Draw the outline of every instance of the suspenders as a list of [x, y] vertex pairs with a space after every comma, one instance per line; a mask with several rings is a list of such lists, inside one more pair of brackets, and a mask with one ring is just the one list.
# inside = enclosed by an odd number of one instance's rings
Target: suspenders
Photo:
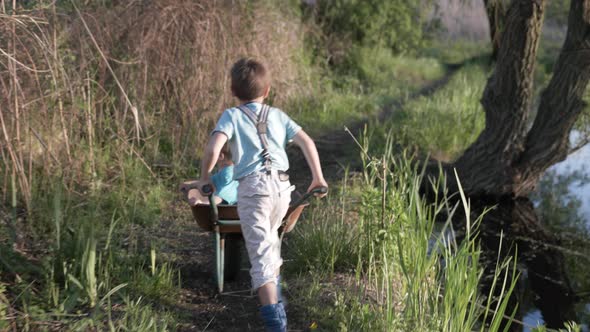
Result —
[[272, 161], [270, 156], [267, 135], [267, 123], [268, 115], [270, 111], [270, 106], [262, 103], [262, 108], [258, 116], [249, 108], [244, 105], [237, 106], [254, 124], [256, 128], [261, 144], [263, 148], [261, 155], [264, 160], [263, 164], [267, 173], [270, 174]]

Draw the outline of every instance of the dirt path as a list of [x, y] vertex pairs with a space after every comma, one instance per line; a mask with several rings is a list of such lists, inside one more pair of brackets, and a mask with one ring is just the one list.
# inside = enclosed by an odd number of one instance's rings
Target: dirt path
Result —
[[[263, 331], [258, 312], [257, 299], [249, 293], [248, 262], [243, 260], [242, 268], [236, 281], [226, 282], [224, 294], [217, 294], [213, 281], [214, 261], [213, 240], [210, 233], [201, 231], [193, 220], [189, 208], [180, 200], [177, 205], [173, 206], [169, 215], [162, 223], [157, 235], [163, 245], [166, 258], [180, 270], [182, 283], [177, 303], [167, 308], [180, 317], [179, 331]], [[321, 136], [315, 140], [322, 159], [324, 171], [329, 181], [336, 181], [342, 177], [346, 164], [353, 170], [360, 168], [360, 161], [354, 157], [359, 155], [350, 135], [342, 127]], [[291, 165], [292, 182], [297, 185], [299, 191], [305, 190], [310, 177], [306, 164], [300, 152], [290, 149], [289, 154]], [[289, 322], [289, 331], [307, 331], [312, 321], [305, 314], [305, 310], [290, 303], [288, 308]], [[462, 65], [449, 66], [446, 75], [440, 79], [429, 83], [408, 98], [408, 100], [433, 94], [439, 89], [445, 86]], [[380, 122], [388, 118], [396, 111], [404, 108], [404, 103], [397, 102], [384, 109], [377, 117]], [[369, 121], [369, 118], [347, 126], [354, 135], [358, 134]]]
[[[172, 305], [164, 305], [165, 309], [173, 312], [179, 319], [178, 331], [264, 331], [258, 313], [258, 303], [256, 298], [250, 294], [250, 281], [248, 269], [247, 255], [242, 247], [242, 267], [235, 281], [225, 282], [223, 294], [218, 294], [214, 282], [213, 274], [214, 270], [214, 254], [212, 233], [201, 231], [194, 220], [186, 204], [179, 201], [171, 210], [158, 229], [158, 234], [151, 235], [157, 237], [161, 245], [160, 253], [165, 261], [172, 263], [180, 272], [182, 283], [177, 302]], [[289, 331], [307, 331], [310, 324], [303, 316], [302, 310], [295, 305], [289, 304]], [[288, 290], [285, 295], [289, 297]]]
[[[371, 122], [371, 119], [364, 119], [357, 122], [352, 123], [346, 126], [349, 129], [350, 133], [346, 131], [344, 125], [342, 125], [333, 130], [314, 138], [321, 158], [324, 174], [329, 182], [338, 180], [343, 177], [347, 165], [350, 171], [360, 171], [362, 167], [361, 161], [359, 158], [359, 150], [352, 137], [351, 134], [358, 138], [364, 127]], [[475, 60], [477, 58], [472, 58], [458, 64], [446, 64], [446, 74], [438, 80], [431, 81], [415, 92], [409, 95], [405, 101], [394, 101], [380, 112], [373, 120], [382, 123], [391, 117], [394, 113], [403, 109], [407, 103], [418, 98], [431, 96], [446, 85], [463, 66], [467, 63]], [[289, 159], [291, 164], [290, 169], [292, 176], [292, 182], [296, 184], [300, 190], [306, 190], [311, 175], [303, 156], [296, 147], [291, 146], [288, 150]]]

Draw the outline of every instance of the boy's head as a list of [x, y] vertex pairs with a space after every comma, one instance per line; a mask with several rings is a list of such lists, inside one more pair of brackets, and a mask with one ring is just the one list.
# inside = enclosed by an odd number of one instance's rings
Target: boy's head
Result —
[[252, 58], [241, 58], [231, 67], [231, 88], [234, 95], [235, 96], [242, 101], [249, 101], [261, 97], [267, 97], [270, 85], [270, 73], [262, 62]]

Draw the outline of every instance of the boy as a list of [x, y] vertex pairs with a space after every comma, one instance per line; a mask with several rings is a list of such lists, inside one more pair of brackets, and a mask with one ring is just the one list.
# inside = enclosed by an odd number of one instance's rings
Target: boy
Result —
[[[234, 167], [230, 150], [228, 144], [225, 144], [220, 152], [217, 163], [218, 172], [211, 177], [211, 181], [215, 189], [213, 196], [216, 204], [236, 205], [237, 199], [237, 194], [238, 182], [233, 179]], [[198, 188], [202, 185], [197, 181], [186, 181], [181, 186], [181, 190], [187, 192], [187, 198], [190, 205], [193, 206], [199, 204], [209, 204], [208, 198], [200, 193], [196, 188]]]
[[251, 266], [252, 288], [256, 290], [261, 304], [261, 315], [268, 331], [286, 331], [287, 321], [283, 303], [279, 301], [277, 288], [280, 268], [282, 264], [278, 229], [290, 203], [291, 187], [285, 172], [289, 166], [285, 148], [288, 141], [293, 140], [302, 150], [309, 166], [313, 177], [309, 190], [321, 186], [328, 187], [323, 177], [318, 154], [313, 140], [293, 121], [284, 112], [261, 103], [269, 96], [270, 86], [270, 74], [262, 63], [252, 58], [242, 58], [235, 63], [231, 70], [231, 89], [234, 96], [239, 99], [241, 105], [224, 111], [215, 128], [206, 147], [202, 164], [200, 184], [210, 183], [209, 175], [214, 166], [221, 147], [228, 141], [233, 152], [234, 170], [234, 178], [239, 182], [238, 191], [238, 212], [240, 216], [242, 230]]

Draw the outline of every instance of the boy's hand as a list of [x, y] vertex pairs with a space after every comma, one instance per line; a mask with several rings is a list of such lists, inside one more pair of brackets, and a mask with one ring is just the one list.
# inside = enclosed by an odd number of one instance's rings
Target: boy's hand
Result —
[[[328, 185], [326, 181], [322, 178], [318, 179], [314, 179], [308, 189], [307, 192], [309, 192], [316, 188], [320, 187], [324, 187], [328, 188]], [[313, 196], [318, 197], [323, 197], [327, 195], [327, 191], [326, 193], [317, 193]]]
[[213, 195], [213, 194], [216, 190], [215, 186], [210, 182], [204, 182], [198, 189], [203, 195], [208, 196]]
[[[198, 188], [201, 193], [206, 196], [212, 194], [216, 189], [208, 175], [202, 175], [200, 179], [198, 180], [199, 184], [197, 188]], [[209, 189], [212, 191], [210, 192], [205, 190], [203, 189]]]
[[[299, 130], [293, 138], [293, 142], [301, 148], [303, 152], [312, 174], [313, 179], [308, 191], [309, 192], [318, 187], [329, 187], [325, 180], [322, 172], [318, 153], [314, 142], [303, 130]], [[326, 196], [327, 192], [325, 193], [319, 193], [313, 194], [317, 197], [322, 197]]]

